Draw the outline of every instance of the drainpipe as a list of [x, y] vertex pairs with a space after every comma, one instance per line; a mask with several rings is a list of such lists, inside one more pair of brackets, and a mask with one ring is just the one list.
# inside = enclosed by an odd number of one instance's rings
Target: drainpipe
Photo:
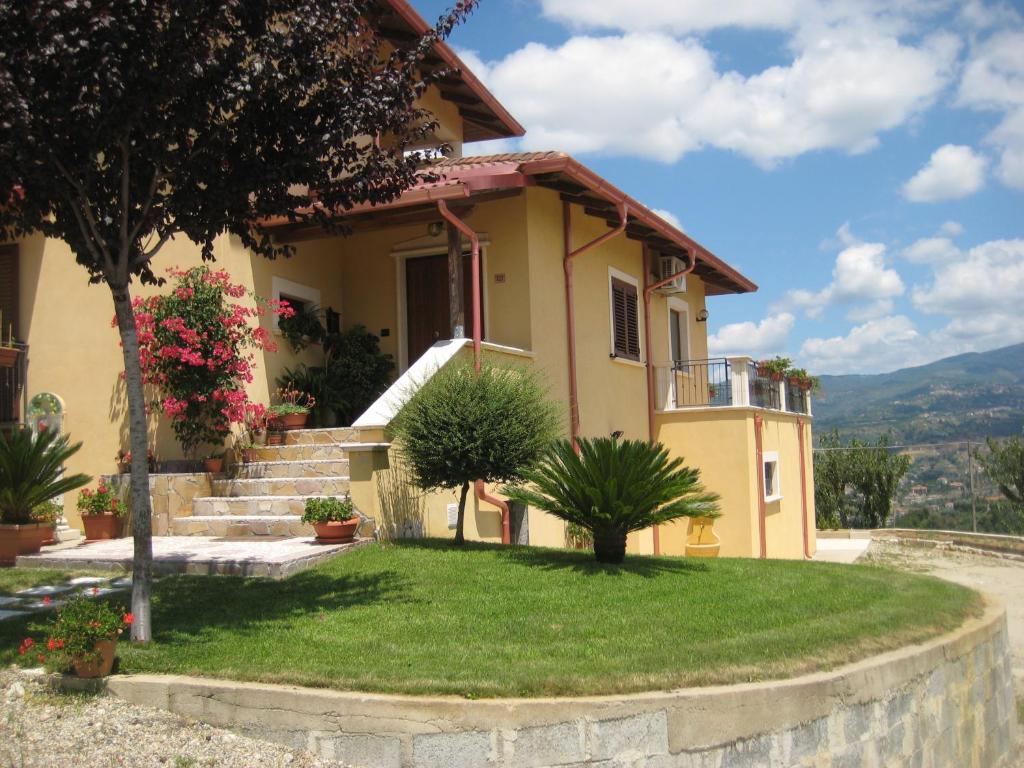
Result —
[[758, 503], [759, 543], [760, 550], [759, 557], [764, 560], [767, 555], [766, 532], [766, 510], [763, 461], [763, 437], [762, 433], [763, 423], [763, 417], [759, 414], [755, 414], [754, 418], [755, 438], [755, 451]]
[[620, 218], [619, 226], [572, 251], [571, 203], [563, 201], [564, 254], [563, 263], [565, 277], [565, 293], [566, 303], [570, 414], [570, 431], [573, 447], [578, 451], [577, 441], [579, 436], [580, 425], [576, 363], [573, 275], [573, 259], [601, 245], [624, 232], [628, 223], [628, 205], [624, 203], [616, 203]]
[[[438, 209], [441, 216], [469, 239], [471, 243], [472, 277], [473, 346], [474, 354], [474, 370], [478, 375], [481, 370], [481, 356], [482, 334], [480, 270], [480, 249], [479, 238], [475, 231], [450, 211], [444, 200], [438, 200]], [[488, 494], [483, 480], [477, 480], [474, 484], [476, 499], [496, 506], [500, 510], [502, 523], [502, 544], [511, 544], [510, 515], [508, 504], [504, 501]]]
[[809, 539], [809, 526], [807, 516], [807, 495], [806, 472], [805, 433], [805, 424], [802, 419], [797, 419], [797, 424], [799, 448], [801, 496], [801, 515], [803, 539], [803, 545], [804, 555], [806, 559], [811, 559]]
[[[644, 336], [646, 355], [646, 373], [648, 417], [649, 442], [654, 443], [655, 427], [655, 387], [651, 338], [650, 300], [654, 291], [675, 280], [692, 272], [696, 265], [696, 254], [691, 252], [689, 256], [689, 264], [682, 270], [653, 284], [649, 284], [651, 270], [651, 266], [648, 262], [648, 250], [645, 244], [643, 258], [645, 273], [645, 286], [643, 292], [644, 316]], [[660, 525], [655, 525], [653, 529], [653, 551], [655, 555], [660, 555]]]

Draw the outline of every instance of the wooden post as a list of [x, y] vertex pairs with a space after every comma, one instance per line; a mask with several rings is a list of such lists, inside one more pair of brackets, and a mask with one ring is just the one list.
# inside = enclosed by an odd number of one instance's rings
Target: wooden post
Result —
[[452, 338], [466, 338], [463, 276], [464, 274], [463, 256], [460, 231], [453, 225], [448, 222], [447, 227], [448, 253], [448, 274], [449, 296], [450, 322]]

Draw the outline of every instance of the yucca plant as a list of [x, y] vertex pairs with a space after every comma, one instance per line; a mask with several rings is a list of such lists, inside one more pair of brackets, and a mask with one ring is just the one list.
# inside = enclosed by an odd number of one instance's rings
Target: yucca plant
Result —
[[528, 485], [505, 488], [504, 492], [510, 499], [524, 503], [591, 532], [596, 560], [606, 563], [622, 563], [628, 533], [685, 517], [717, 517], [719, 495], [706, 491], [699, 481], [699, 470], [684, 465], [682, 458], [672, 458], [663, 445], [634, 440], [597, 438], [578, 440], [579, 454], [574, 451], [571, 441], [557, 440], [535, 465], [522, 473]]
[[0, 432], [0, 524], [26, 524], [34, 522], [33, 510], [53, 498], [81, 487], [90, 482], [92, 478], [84, 474], [63, 475], [63, 463], [80, 449], [81, 443], [69, 444], [69, 438], [53, 431], [43, 430], [35, 438], [28, 429], [20, 429], [11, 434]]

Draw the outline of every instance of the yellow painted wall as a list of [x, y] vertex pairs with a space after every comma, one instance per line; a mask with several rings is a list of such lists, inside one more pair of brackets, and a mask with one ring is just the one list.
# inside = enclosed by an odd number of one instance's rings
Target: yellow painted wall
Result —
[[[780, 487], [782, 498], [766, 505], [766, 527], [767, 553], [769, 557], [799, 559], [803, 558], [803, 531], [801, 519], [802, 510], [798, 419], [796, 415], [773, 412], [764, 412], [763, 439], [763, 451], [779, 453]], [[811, 555], [815, 550], [815, 536], [813, 488], [813, 469], [810, 463], [811, 437], [809, 424], [805, 424], [805, 455], [807, 522], [808, 537]]]

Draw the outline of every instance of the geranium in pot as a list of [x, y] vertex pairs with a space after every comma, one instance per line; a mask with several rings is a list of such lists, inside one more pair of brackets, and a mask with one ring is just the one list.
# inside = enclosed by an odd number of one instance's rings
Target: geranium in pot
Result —
[[756, 366], [758, 376], [770, 379], [775, 382], [782, 382], [791, 367], [791, 360], [787, 358], [776, 356], [775, 358], [757, 361]]
[[52, 527], [48, 522], [39, 522], [35, 516], [35, 510], [50, 500], [87, 484], [91, 478], [85, 474], [63, 475], [63, 464], [82, 447], [80, 443], [69, 445], [69, 438], [54, 431], [45, 430], [34, 437], [30, 430], [20, 429], [13, 432], [0, 432], [0, 565], [13, 565], [18, 555], [38, 552], [43, 542], [51, 535]]
[[[125, 474], [129, 473], [131, 469], [132, 457], [131, 451], [120, 448], [115, 458], [119, 474]], [[152, 450], [147, 450], [147, 461], [148, 471], [153, 474], [156, 470], [156, 458]]]
[[277, 428], [285, 430], [305, 428], [311, 410], [316, 404], [315, 397], [290, 386], [277, 390], [276, 396], [279, 402], [269, 407], [268, 412], [269, 419]]
[[117, 642], [124, 630], [132, 624], [133, 616], [114, 604], [79, 596], [72, 599], [58, 609], [51, 621], [44, 625], [33, 625], [31, 630], [44, 632], [47, 636], [45, 643], [37, 643], [30, 637], [22, 641], [18, 652], [23, 656], [32, 654], [51, 671], [65, 672], [71, 668], [79, 678], [95, 678], [110, 675], [115, 658]]
[[302, 522], [312, 525], [317, 535], [317, 542], [331, 544], [352, 542], [361, 521], [350, 499], [333, 497], [317, 497], [306, 500]]
[[54, 500], [50, 500], [38, 506], [33, 511], [33, 517], [36, 522], [44, 524], [46, 528], [45, 536], [42, 541], [43, 546], [51, 545], [57, 543], [56, 538], [56, 531], [57, 523], [62, 511], [61, 507]]
[[224, 456], [223, 451], [217, 451], [208, 455], [204, 460], [204, 468], [206, 472], [213, 474], [219, 473], [223, 471], [224, 461]]
[[126, 511], [125, 505], [120, 502], [115, 493], [104, 481], [100, 481], [96, 490], [85, 488], [80, 491], [77, 504], [84, 525], [86, 542], [121, 538], [121, 519]]

